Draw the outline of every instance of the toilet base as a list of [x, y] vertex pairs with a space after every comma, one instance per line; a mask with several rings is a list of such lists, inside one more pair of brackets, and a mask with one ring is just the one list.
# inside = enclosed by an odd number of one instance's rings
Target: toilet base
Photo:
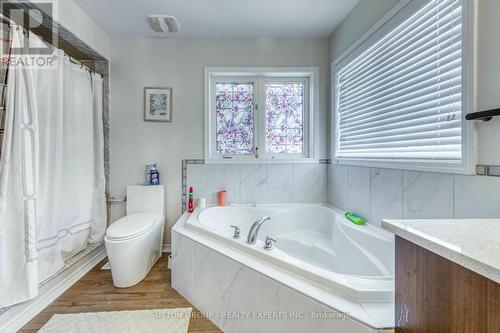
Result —
[[113, 283], [117, 288], [125, 288], [133, 286], [143, 280], [147, 275], [153, 266], [162, 255], [163, 224], [158, 224], [146, 233], [135, 238], [121, 241], [111, 240], [105, 237], [105, 244], [111, 268]]

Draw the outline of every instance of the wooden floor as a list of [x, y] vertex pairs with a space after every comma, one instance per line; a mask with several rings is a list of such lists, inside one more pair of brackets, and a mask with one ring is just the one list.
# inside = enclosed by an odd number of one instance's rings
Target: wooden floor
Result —
[[[102, 261], [74, 285], [29, 322], [20, 332], [35, 332], [39, 329], [55, 314], [108, 311], [151, 309], [161, 309], [185, 307], [193, 307], [193, 312], [198, 312], [190, 303], [171, 287], [171, 271], [167, 269], [167, 261], [168, 255], [164, 254], [156, 264], [146, 278], [140, 283], [133, 287], [121, 289], [113, 286], [110, 270], [100, 270], [107, 260]], [[216, 326], [207, 319], [194, 316], [190, 319], [189, 332], [221, 332]]]

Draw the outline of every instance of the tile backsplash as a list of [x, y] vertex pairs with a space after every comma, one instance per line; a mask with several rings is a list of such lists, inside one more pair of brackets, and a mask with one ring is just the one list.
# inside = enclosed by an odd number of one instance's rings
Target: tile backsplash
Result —
[[382, 219], [387, 218], [421, 219], [434, 218], [500, 218], [500, 177], [470, 176], [388, 169], [357, 167], [338, 165], [328, 165], [328, 187], [329, 203], [341, 209], [354, 212], [376, 225], [380, 225]]
[[193, 186], [196, 198], [206, 197], [209, 204], [216, 203], [216, 196], [218, 191], [224, 190], [228, 191], [228, 203], [235, 203], [324, 203], [328, 203], [327, 188], [327, 164], [187, 164], [186, 186]]
[[343, 210], [354, 212], [376, 225], [380, 225], [382, 219], [479, 218], [500, 218], [500, 177], [471, 176], [389, 169], [320, 164], [187, 164], [186, 177], [186, 187], [193, 186], [196, 198], [205, 197], [210, 205], [216, 203], [218, 190], [227, 190], [229, 203], [329, 203]]

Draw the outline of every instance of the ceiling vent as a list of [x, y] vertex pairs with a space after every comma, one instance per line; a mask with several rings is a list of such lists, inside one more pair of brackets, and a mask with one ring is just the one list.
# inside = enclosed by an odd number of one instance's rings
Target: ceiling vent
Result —
[[152, 28], [155, 32], [166, 33], [175, 33], [179, 31], [179, 24], [176, 18], [172, 16], [160, 15], [149, 15], [147, 18]]

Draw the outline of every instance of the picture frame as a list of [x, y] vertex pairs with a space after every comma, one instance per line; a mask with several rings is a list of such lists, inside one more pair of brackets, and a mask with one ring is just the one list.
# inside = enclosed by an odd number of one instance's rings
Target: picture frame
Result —
[[167, 87], [144, 87], [144, 122], [172, 122], [173, 100], [173, 88]]

